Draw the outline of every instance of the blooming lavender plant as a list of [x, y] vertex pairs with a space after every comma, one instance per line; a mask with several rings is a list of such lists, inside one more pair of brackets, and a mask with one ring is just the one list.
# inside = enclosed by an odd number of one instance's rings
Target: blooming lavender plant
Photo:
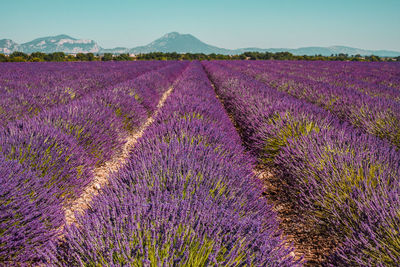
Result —
[[0, 154], [0, 261], [1, 265], [15, 266], [18, 264], [25, 264], [34, 262], [40, 260], [37, 249], [38, 248], [47, 246], [50, 240], [54, 240], [58, 233], [56, 229], [62, 225], [63, 221], [63, 214], [61, 208], [61, 199], [56, 196], [58, 192], [55, 187], [49, 187], [45, 182], [51, 178], [45, 177], [39, 178], [35, 173], [25, 168], [15, 160], [7, 160]]
[[36, 116], [39, 112], [62, 105], [91, 94], [119, 83], [123, 81], [130, 80], [147, 72], [153, 70], [166, 66], [166, 62], [124, 62], [112, 63], [94, 62], [76, 63], [66, 62], [62, 63], [56, 62], [51, 63], [39, 63], [1, 64], [0, 69], [0, 126], [4, 126], [9, 122], [27, 116]]
[[[92, 179], [92, 170], [96, 163], [99, 164], [112, 157], [122, 146], [121, 138], [125, 136], [128, 130], [132, 130], [144, 123], [147, 113], [151, 114], [154, 110], [146, 110], [137, 99], [121, 92], [114, 94], [116, 84], [102, 90], [107, 93], [101, 96], [92, 90], [67, 104], [44, 109], [35, 117], [31, 118], [27, 113], [23, 119], [4, 122], [5, 127], [0, 128], [0, 183], [2, 187], [0, 191], [0, 264], [22, 265], [39, 264], [47, 257], [42, 253], [49, 245], [50, 240], [54, 241], [60, 234], [58, 229], [63, 225], [64, 217], [62, 206], [78, 197], [84, 188]], [[163, 79], [155, 83], [148, 83], [147, 87], [141, 89], [143, 99], [150, 97], [156, 102], [188, 63], [175, 63], [170, 65], [163, 63], [144, 63], [135, 70], [141, 69], [143, 73], [138, 76], [150, 80], [155, 77]], [[158, 66], [166, 68], [160, 68], [161, 76], [151, 70]], [[117, 80], [126, 76], [116, 75]], [[105, 76], [113, 82], [112, 76]]]
[[284, 247], [274, 214], [271, 208], [261, 196], [261, 185], [254, 178], [252, 173], [253, 161], [240, 144], [240, 139], [223, 108], [214, 94], [211, 86], [199, 63], [193, 63], [186, 71], [154, 122], [139, 141], [126, 167], [110, 177], [111, 183], [94, 200], [90, 208], [85, 215], [78, 217], [78, 226], [73, 225], [65, 230], [65, 240], [45, 250], [50, 263], [63, 266], [92, 264], [111, 265], [162, 265], [169, 266], [188, 265], [192, 266], [223, 265], [287, 266], [297, 264], [289, 254], [291, 250]]
[[307, 222], [327, 228], [340, 242], [338, 251], [332, 251], [328, 263], [335, 265], [395, 265], [399, 260], [399, 239], [398, 230], [399, 222], [398, 211], [399, 207], [398, 197], [400, 170], [400, 157], [398, 151], [387, 142], [351, 126], [323, 109], [304, 101], [279, 92], [245, 75], [224, 67], [214, 62], [205, 62], [204, 64], [210, 77], [215, 84], [219, 95], [232, 115], [238, 123], [242, 137], [246, 139], [250, 147], [263, 163], [272, 164], [281, 171], [298, 203], [297, 207], [303, 215], [303, 219]]
[[8, 127], [0, 131], [0, 150], [6, 160], [16, 160], [26, 168], [32, 170], [40, 177], [46, 177], [50, 179], [44, 183], [50, 187], [56, 185], [60, 188], [58, 197], [73, 197], [80, 194], [80, 189], [90, 181], [90, 171], [93, 165], [93, 161], [78, 143], [73, 138], [50, 126], [42, 125], [34, 121], [26, 120], [24, 121], [18, 121]]
[[[267, 83], [277, 89], [320, 106], [336, 115], [341, 119], [349, 122], [355, 126], [363, 129], [369, 133], [388, 140], [398, 147], [400, 147], [400, 127], [398, 121], [400, 121], [400, 106], [398, 102], [400, 99], [400, 90], [393, 88], [383, 88], [384, 85], [374, 86], [369, 83], [369, 88], [365, 86], [366, 81], [359, 81], [353, 78], [350, 81], [340, 82], [340, 76], [330, 77], [330, 79], [319, 77], [315, 79], [311, 72], [307, 68], [301, 67], [284, 71], [280, 69], [280, 64], [270, 65], [264, 66], [264, 64], [252, 64], [252, 68], [248, 68], [239, 62], [231, 63], [225, 62], [225, 65], [231, 67], [241, 70]], [[331, 63], [333, 69], [336, 63]]]

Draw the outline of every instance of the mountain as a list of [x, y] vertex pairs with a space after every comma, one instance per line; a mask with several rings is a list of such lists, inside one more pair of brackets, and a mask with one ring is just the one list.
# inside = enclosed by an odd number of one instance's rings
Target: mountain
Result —
[[109, 53], [116, 54], [129, 53], [130, 49], [131, 48], [121, 47], [117, 47], [115, 48], [107, 49], [103, 48], [99, 51], [102, 53]]
[[57, 52], [61, 51], [66, 53], [70, 53], [89, 52], [95, 53], [99, 52], [101, 48], [100, 48], [96, 42], [92, 40], [76, 39], [71, 37], [67, 35], [58, 35], [56, 36], [52, 36], [40, 38], [34, 40], [23, 44], [21, 44], [22, 52], [29, 53], [35, 52], [37, 51], [47, 53]]
[[139, 53], [160, 52], [166, 52], [189, 53], [202, 53], [209, 54], [213, 53], [220, 54], [229, 54], [232, 50], [217, 47], [210, 45], [206, 44], [190, 34], [180, 34], [177, 32], [172, 32], [167, 34], [145, 46], [139, 46], [131, 49], [130, 52], [135, 54]]
[[10, 39], [1, 39], [0, 42], [0, 53], [9, 54], [13, 52], [14, 51], [20, 51], [20, 46], [15, 42]]
[[342, 46], [320, 47], [306, 47], [294, 49], [284, 48], [273, 48], [265, 49], [253, 47], [248, 48], [234, 49], [235, 50], [229, 49], [221, 48], [207, 44], [190, 34], [181, 34], [177, 32], [171, 32], [145, 46], [139, 46], [131, 49], [130, 52], [135, 54], [142, 53], [156, 52], [199, 53], [209, 54], [213, 53], [218, 54], [233, 55], [251, 51], [258, 52], [289, 52], [295, 55], [318, 55], [329, 56], [332, 54], [340, 54], [340, 53], [352, 55], [360, 54], [365, 56], [368, 55], [386, 56], [393, 57], [400, 56], [400, 52], [383, 50], [367, 50]]
[[[373, 55], [384, 57], [393, 57], [400, 56], [400, 52], [395, 51], [381, 50], [368, 50], [362, 49], [343, 46], [331, 46], [329, 47], [306, 47], [294, 49], [287, 49], [283, 48], [279, 49], [273, 49], [274, 52], [278, 52], [285, 51], [289, 52], [295, 55], [318, 55], [329, 56], [333, 54], [342, 54], [355, 55], [359, 54], [364, 56]], [[270, 48], [266, 50], [271, 50]]]
[[32, 41], [25, 43], [19, 45], [11, 40], [5, 39], [0, 40], [0, 52], [4, 53], [9, 54], [15, 51], [20, 51], [26, 53], [39, 52], [48, 53], [57, 52], [74, 53], [78, 53], [82, 52], [85, 53], [90, 52], [95, 53], [99, 52], [101, 48], [96, 42], [92, 40], [78, 39], [73, 38], [67, 35], [56, 35], [58, 36], [53, 36], [38, 38]]
[[400, 56], [400, 52], [396, 51], [380, 50], [368, 50], [343, 46], [317, 47], [304, 47], [295, 49], [287, 48], [271, 48], [265, 49], [253, 47], [237, 49], [228, 49], [216, 47], [203, 42], [191, 34], [181, 34], [177, 32], [171, 32], [152, 42], [146, 45], [132, 48], [119, 47], [108, 49], [100, 47], [94, 40], [76, 39], [66, 35], [61, 35], [45, 37], [36, 39], [27, 43], [19, 44], [9, 39], [4, 39], [0, 40], [0, 53], [10, 54], [15, 51], [19, 51], [27, 53], [38, 52], [50, 53], [54, 52], [77, 53], [111, 53], [115, 54], [126, 53], [140, 54], [138, 53], [161, 52], [194, 53], [200, 53], [209, 54], [213, 53], [218, 54], [233, 55], [251, 51], [258, 52], [289, 52], [295, 55], [318, 55], [329, 56], [332, 54], [345, 54], [354, 55], [359, 54], [363, 56], [370, 55], [375, 55], [383, 57], [395, 57]]

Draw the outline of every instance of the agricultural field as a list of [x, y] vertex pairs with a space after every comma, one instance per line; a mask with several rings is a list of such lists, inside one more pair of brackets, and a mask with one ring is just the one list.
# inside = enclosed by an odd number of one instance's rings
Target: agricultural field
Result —
[[166, 61], [27, 63], [2, 63], [0, 69], [0, 266], [316, 266], [397, 266], [400, 259], [400, 64], [387, 62], [245, 61]]

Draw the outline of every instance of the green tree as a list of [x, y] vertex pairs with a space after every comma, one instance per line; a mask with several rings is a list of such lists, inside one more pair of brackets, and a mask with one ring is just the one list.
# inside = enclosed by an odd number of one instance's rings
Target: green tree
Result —
[[13, 56], [15, 57], [10, 57], [9, 60], [11, 62], [26, 62], [26, 59], [20, 56]]
[[95, 61], [96, 59], [93, 53], [87, 53], [86, 56], [88, 61]]
[[71, 55], [69, 55], [66, 57], [66, 61], [76, 61], [77, 60], [75, 56]]
[[36, 57], [32, 57], [30, 56], [28, 61], [31, 62], [40, 62], [45, 61], [43, 59]]
[[115, 60], [120, 61], [125, 61], [132, 60], [129, 56], [129, 54], [127, 53], [123, 53], [119, 55], [115, 58]]
[[104, 53], [103, 57], [100, 59], [103, 61], [109, 61], [113, 60], [113, 55], [110, 53]]
[[82, 53], [78, 53], [76, 56], [76, 59], [80, 61], [87, 61], [87, 57], [86, 54]]
[[9, 57], [10, 59], [14, 58], [18, 58], [16, 57], [24, 59], [24, 61], [28, 60], [29, 56], [26, 54], [22, 52], [16, 51], [12, 53], [12, 55], [11, 53]]
[[0, 62], [7, 62], [8, 60], [7, 56], [4, 54], [0, 53]]
[[41, 59], [43, 61], [45, 60], [46, 54], [41, 52], [35, 52], [31, 53], [29, 57], [30, 59], [35, 58]]
[[50, 53], [45, 56], [45, 60], [48, 61], [56, 61], [58, 62], [65, 61], [65, 53], [63, 52], [53, 52], [55, 53]]

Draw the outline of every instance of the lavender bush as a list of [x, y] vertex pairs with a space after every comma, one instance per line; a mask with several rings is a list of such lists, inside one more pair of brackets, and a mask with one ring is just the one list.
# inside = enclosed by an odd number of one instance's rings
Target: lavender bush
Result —
[[323, 109], [278, 91], [247, 76], [224, 67], [214, 62], [205, 62], [204, 64], [210, 77], [215, 84], [219, 95], [237, 122], [243, 138], [247, 141], [248, 145], [264, 164], [272, 164], [280, 170], [290, 187], [306, 222], [326, 229], [340, 240], [340, 247], [330, 255], [330, 265], [394, 265], [400, 260], [398, 228], [399, 224], [398, 209], [398, 185], [400, 174], [400, 156], [397, 150], [388, 143], [351, 126]]
[[111, 184], [96, 197], [86, 214], [78, 218], [78, 226], [73, 225], [65, 230], [65, 240], [45, 251], [51, 264], [63, 266], [88, 265], [189, 265], [194, 266], [217, 265], [232, 265], [283, 266], [296, 264], [289, 255], [291, 250], [284, 248], [276, 220], [271, 208], [261, 196], [261, 185], [254, 178], [252, 173], [253, 161], [244, 151], [239, 138], [225, 111], [213, 93], [212, 88], [199, 63], [193, 63], [185, 72], [153, 124], [139, 141], [130, 158], [128, 165], [110, 178]]
[[36, 174], [26, 169], [15, 160], [5, 160], [0, 154], [0, 264], [6, 266], [12, 266], [18, 263], [23, 265], [40, 260], [37, 248], [43, 247], [47, 246], [49, 241], [54, 239], [57, 234], [57, 228], [61, 226], [63, 222], [63, 214], [61, 208], [61, 199], [56, 196], [58, 192], [55, 187], [48, 187], [44, 181], [51, 179], [47, 177], [39, 178]]
[[[355, 126], [363, 129], [369, 133], [388, 140], [398, 147], [400, 147], [400, 111], [400, 106], [398, 100], [400, 100], [400, 90], [393, 88], [387, 88], [380, 85], [375, 87], [368, 82], [369, 87], [365, 86], [366, 81], [360, 82], [356, 79], [346, 80], [342, 83], [340, 77], [341, 76], [328, 79], [319, 77], [314, 79], [311, 71], [306, 68], [302, 67], [285, 71], [279, 69], [280, 65], [279, 63], [272, 65], [267, 63], [265, 67], [263, 63], [257, 64], [252, 64], [251, 68], [246, 67], [240, 62], [231, 63], [226, 61], [224, 65], [241, 70], [279, 90], [318, 105], [338, 116], [342, 120], [348, 121]], [[394, 64], [394, 68], [399, 73], [399, 65]], [[330, 64], [334, 67], [336, 63]], [[335, 82], [331, 82], [333, 78]]]
[[[92, 169], [114, 155], [123, 144], [122, 139], [128, 132], [140, 126], [155, 109], [147, 109], [135, 98], [121, 92], [115, 94], [118, 83], [101, 90], [105, 94], [100, 94], [91, 89], [80, 97], [66, 103], [59, 103], [55, 106], [47, 105], [34, 117], [27, 111], [22, 119], [2, 121], [4, 127], [0, 128], [0, 182], [2, 186], [0, 190], [0, 265], [27, 265], [43, 263], [46, 256], [40, 253], [49, 247], [49, 240], [55, 241], [60, 234], [58, 229], [63, 225], [64, 217], [62, 206], [78, 197], [84, 188], [92, 179]], [[136, 73], [139, 80], [149, 80], [146, 87], [138, 90], [140, 98], [149, 102], [158, 100], [162, 94], [180, 74], [188, 63], [175, 63], [169, 64], [158, 62], [154, 63], [146, 63], [115, 77], [105, 75], [109, 82], [127, 78], [125, 74]], [[150, 70], [160, 67], [161, 74]], [[153, 78], [161, 79], [156, 82], [150, 83]], [[119, 68], [129, 66], [122, 64]], [[140, 76], [138, 70], [143, 71]], [[38, 91], [31, 91], [32, 95]]]
[[23, 63], [1, 64], [0, 69], [0, 126], [4, 126], [9, 122], [27, 116], [35, 116], [40, 112], [57, 106], [66, 104], [72, 101], [127, 80], [130, 80], [147, 72], [153, 70], [166, 66], [166, 62], [121, 62], [117, 63], [89, 62], [84, 63], [58, 62], [52, 63]]

